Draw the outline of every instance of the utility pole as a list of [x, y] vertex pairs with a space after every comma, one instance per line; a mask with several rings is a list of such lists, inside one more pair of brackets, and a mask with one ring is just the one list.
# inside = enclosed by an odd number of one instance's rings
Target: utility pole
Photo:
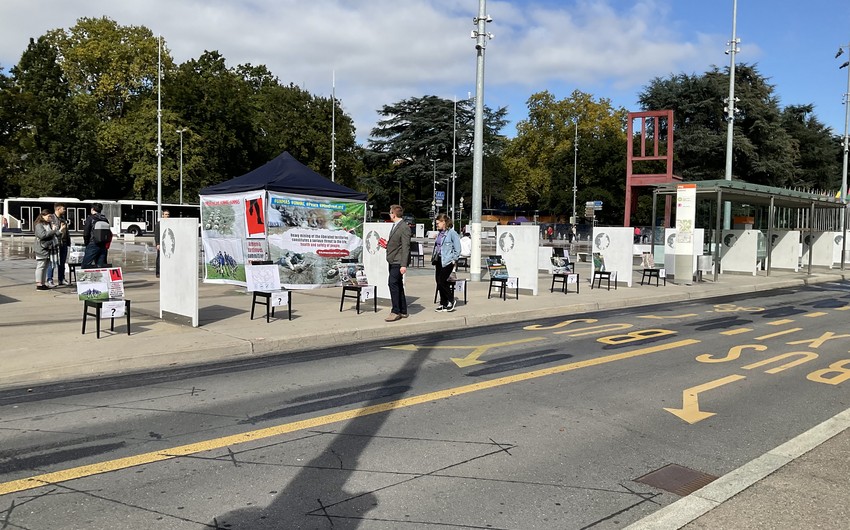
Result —
[[573, 184], [572, 219], [571, 224], [577, 224], [576, 199], [577, 201], [577, 166], [578, 144], [578, 118], [576, 118], [575, 126], [574, 149], [574, 167]]
[[[732, 181], [732, 176], [733, 138], [735, 114], [736, 110], [735, 83], [735, 60], [736, 54], [741, 50], [737, 47], [741, 40], [736, 35], [737, 4], [737, 0], [733, 0], [732, 36], [726, 53], [730, 55], [729, 88], [729, 95], [726, 101], [727, 125], [726, 161], [725, 170], [725, 180]], [[731, 202], [726, 201], [724, 204], [724, 229], [731, 229]]]
[[470, 280], [476, 282], [481, 280], [481, 226], [483, 183], [483, 118], [484, 84], [484, 55], [487, 39], [494, 37], [486, 31], [486, 23], [492, 22], [492, 18], [486, 14], [486, 0], [479, 0], [479, 15], [472, 20], [477, 29], [472, 32], [472, 36], [476, 41], [476, 89], [474, 131], [473, 154], [473, 178], [471, 227], [472, 249], [470, 264]]

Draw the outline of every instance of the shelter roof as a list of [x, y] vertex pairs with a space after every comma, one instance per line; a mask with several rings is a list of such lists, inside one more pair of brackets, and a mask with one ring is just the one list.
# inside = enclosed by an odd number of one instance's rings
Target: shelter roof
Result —
[[217, 195], [262, 190], [273, 191], [311, 197], [336, 198], [354, 200], [366, 200], [367, 194], [349, 188], [336, 183], [319, 174], [297, 160], [286, 151], [282, 154], [265, 164], [241, 176], [202, 189], [199, 195]]
[[676, 194], [678, 186], [682, 184], [695, 184], [698, 198], [711, 199], [717, 199], [719, 193], [722, 201], [728, 201], [737, 203], [760, 204], [769, 205], [772, 197], [774, 206], [796, 208], [810, 208], [813, 204], [817, 208], [843, 208], [845, 203], [839, 198], [828, 195], [762, 185], [733, 180], [707, 180], [659, 184], [655, 186], [658, 195], [669, 195]]

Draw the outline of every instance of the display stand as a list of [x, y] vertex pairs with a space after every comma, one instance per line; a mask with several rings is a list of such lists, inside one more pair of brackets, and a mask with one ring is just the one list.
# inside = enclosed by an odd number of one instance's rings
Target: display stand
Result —
[[[265, 306], [266, 310], [266, 318], [268, 324], [270, 321], [270, 316], [274, 317], [274, 311], [275, 307], [272, 303], [272, 296], [281, 292], [265, 291], [253, 291], [252, 305], [251, 310], [251, 315], [250, 319], [253, 320], [255, 307], [257, 305]], [[287, 300], [288, 316], [288, 320], [292, 320], [292, 290], [287, 290], [282, 292], [286, 293]]]
[[[661, 273], [662, 269], [658, 268], [643, 268], [642, 271], [642, 277], [640, 283], [641, 287], [644, 283], [645, 279], [650, 286], [652, 278], [656, 278], [656, 286], [659, 286], [660, 279], [662, 278]], [[664, 275], [663, 278], [664, 285], [666, 286], [666, 275]]]
[[[103, 305], [106, 301], [102, 300], [84, 300], [84, 307], [82, 325], [82, 334], [84, 335], [86, 331], [87, 316], [94, 316], [96, 319], [96, 336], [98, 340], [100, 337], [100, 322]], [[127, 328], [127, 335], [130, 335], [131, 331], [130, 309], [131, 305], [130, 300], [123, 300], [125, 307], [125, 312]], [[115, 318], [111, 318], [110, 331], [114, 331], [114, 324]], [[89, 312], [90, 308], [94, 309], [94, 313]]]
[[[342, 312], [345, 298], [356, 298], [356, 309], [358, 316], [360, 313], [361, 296], [363, 288], [372, 287], [374, 290], [374, 286], [364, 285], [342, 285], [342, 294], [340, 304], [340, 312]], [[377, 296], [373, 296], [374, 312], [377, 312]]]
[[519, 277], [492, 278], [491, 276], [488, 292], [488, 299], [491, 298], [492, 291], [494, 287], [497, 291], [497, 296], [501, 297], [504, 301], [506, 298], [507, 289], [511, 288], [515, 288], [515, 296], [518, 301], [519, 295]]
[[[578, 273], [566, 272], [562, 273], [553, 273], [552, 279], [552, 283], [550, 288], [550, 292], [554, 292], [555, 284], [558, 283], [561, 285], [560, 289], [565, 295], [568, 291], [567, 287], [569, 283], [574, 283], [576, 286], [576, 293], [579, 294], [579, 281], [580, 277]], [[571, 277], [574, 277], [574, 281], [570, 281]]]

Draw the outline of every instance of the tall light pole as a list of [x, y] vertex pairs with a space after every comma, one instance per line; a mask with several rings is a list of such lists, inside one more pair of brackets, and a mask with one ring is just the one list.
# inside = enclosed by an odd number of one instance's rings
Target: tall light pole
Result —
[[577, 220], [576, 204], [577, 192], [577, 165], [578, 143], [578, 119], [576, 119], [575, 126], [574, 149], [574, 165], [573, 186], [572, 217], [571, 224], [576, 224]]
[[335, 171], [336, 167], [335, 152], [335, 141], [336, 137], [335, 126], [335, 77], [335, 71], [332, 72], [332, 119], [331, 142], [331, 160], [330, 165], [332, 182], [335, 182]]
[[432, 207], [431, 215], [432, 219], [432, 229], [436, 230], [436, 217], [437, 213], [436, 206], [436, 163], [439, 159], [428, 159], [433, 164], [432, 191], [432, 199], [431, 203]]
[[476, 88], [474, 128], [472, 206], [471, 227], [472, 249], [470, 264], [470, 281], [481, 281], [481, 224], [483, 185], [483, 129], [484, 55], [487, 39], [494, 37], [486, 31], [486, 23], [492, 22], [492, 18], [486, 14], [486, 0], [479, 0], [479, 7], [478, 16], [473, 19], [473, 23], [476, 27], [471, 36], [476, 40]]
[[183, 134], [186, 130], [185, 128], [181, 128], [176, 130], [180, 137], [180, 148], [179, 171], [179, 202], [182, 206], [183, 202]]
[[399, 179], [395, 181], [398, 183], [398, 202], [397, 204], [401, 205], [402, 203], [402, 181], [403, 180]]
[[451, 205], [451, 214], [452, 222], [454, 225], [456, 216], [455, 207], [455, 191], [456, 169], [456, 162], [457, 142], [456, 138], [457, 134], [457, 98], [455, 95], [454, 99], [453, 122], [453, 135], [452, 158], [452, 172], [450, 177], [452, 182]]
[[162, 214], [162, 144], [161, 139], [162, 131], [161, 116], [162, 118], [161, 103], [161, 79], [162, 75], [161, 56], [161, 43], [162, 39], [159, 35], [158, 42], [158, 68], [157, 91], [157, 145], [156, 149], [157, 159], [157, 219], [161, 218]]
[[[726, 53], [730, 55], [729, 88], [729, 95], [726, 100], [727, 126], [726, 160], [725, 171], [725, 180], [731, 181], [732, 177], [733, 133], [737, 99], [735, 97], [735, 60], [736, 54], [741, 50], [737, 47], [741, 40], [736, 35], [737, 5], [737, 0], [733, 0], [732, 36]], [[727, 201], [724, 205], [724, 229], [731, 229], [731, 203]]]
[[[845, 61], [838, 69], [847, 68], [848, 72], [847, 90], [844, 95], [845, 117], [843, 147], [843, 168], [842, 173], [841, 196], [846, 205], [848, 189], [848, 151], [850, 151], [850, 144], [848, 144], [848, 125], [850, 125], [850, 61]], [[848, 45], [841, 47], [835, 57], [837, 58], [845, 52], [845, 47], [850, 53], [850, 43]], [[841, 230], [844, 231], [844, 221], [845, 215], [841, 215]]]

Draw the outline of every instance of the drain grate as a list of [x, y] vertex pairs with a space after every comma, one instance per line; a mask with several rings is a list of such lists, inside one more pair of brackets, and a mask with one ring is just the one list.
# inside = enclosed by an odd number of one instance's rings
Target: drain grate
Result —
[[669, 464], [661, 468], [636, 479], [635, 482], [639, 482], [663, 490], [670, 492], [683, 497], [688, 495], [717, 479], [718, 477], [682, 466], [675, 464]]

